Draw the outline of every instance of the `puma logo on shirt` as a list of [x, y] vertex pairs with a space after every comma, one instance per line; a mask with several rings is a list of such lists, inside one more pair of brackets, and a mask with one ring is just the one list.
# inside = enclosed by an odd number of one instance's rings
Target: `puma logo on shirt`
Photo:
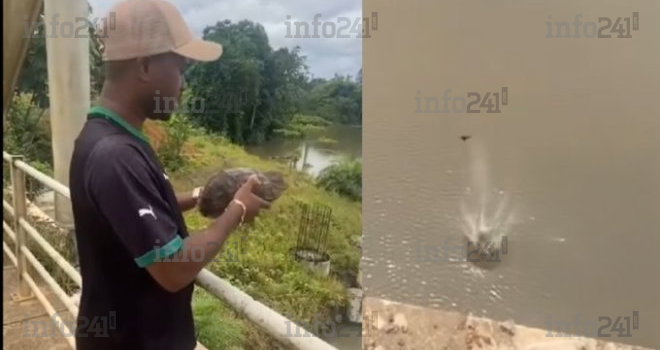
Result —
[[153, 211], [153, 209], [150, 205], [149, 208], [145, 208], [139, 209], [138, 213], [140, 217], [141, 217], [148, 214], [152, 216], [156, 221], [158, 219]]

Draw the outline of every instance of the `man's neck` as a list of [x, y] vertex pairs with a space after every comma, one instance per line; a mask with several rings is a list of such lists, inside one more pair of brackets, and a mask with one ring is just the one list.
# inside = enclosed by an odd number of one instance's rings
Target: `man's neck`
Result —
[[130, 99], [131, 94], [124, 93], [120, 94], [111, 93], [110, 89], [104, 88], [98, 102], [100, 105], [113, 111], [131, 125], [141, 131], [144, 122], [147, 118], [137, 105], [132, 101]]

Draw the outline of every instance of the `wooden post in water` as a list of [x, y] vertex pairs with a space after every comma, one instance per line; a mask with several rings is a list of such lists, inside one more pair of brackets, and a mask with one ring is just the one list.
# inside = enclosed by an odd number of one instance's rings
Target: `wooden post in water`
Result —
[[[54, 176], [56, 180], [68, 186], [69, 168], [75, 139], [83, 126], [90, 103], [90, 78], [89, 39], [88, 23], [82, 23], [81, 18], [89, 19], [89, 8], [86, 0], [53, 0], [44, 2], [44, 8], [47, 37], [46, 42], [50, 105], [50, 111], [54, 168]], [[72, 227], [71, 205], [69, 200], [56, 194], [55, 199], [55, 217], [57, 222], [65, 227]]]

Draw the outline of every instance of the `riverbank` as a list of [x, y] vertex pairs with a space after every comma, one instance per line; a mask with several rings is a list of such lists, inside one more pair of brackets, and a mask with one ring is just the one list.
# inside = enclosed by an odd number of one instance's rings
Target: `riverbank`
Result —
[[647, 348], [575, 336], [567, 338], [560, 335], [548, 336], [548, 330], [533, 328], [517, 325], [511, 321], [499, 322], [491, 319], [462, 314], [457, 312], [432, 309], [375, 298], [365, 298], [363, 306], [365, 318], [363, 326], [364, 350], [410, 349], [423, 350], [439, 349], [444, 350], [594, 350], [652, 350]]
[[[266, 305], [296, 321], [312, 321], [316, 313], [322, 320], [348, 305], [346, 285], [356, 279], [361, 254], [358, 244], [361, 233], [361, 205], [317, 188], [312, 177], [304, 173], [290, 170], [285, 164], [264, 160], [245, 152], [243, 148], [232, 144], [220, 137], [198, 135], [193, 137], [185, 148], [187, 163], [182, 170], [168, 174], [177, 191], [189, 190], [196, 186], [203, 185], [210, 175], [222, 169], [237, 167], [252, 167], [261, 171], [276, 170], [283, 173], [290, 187], [268, 212], [264, 212], [253, 224], [240, 228], [225, 244], [229, 249], [219, 255], [217, 261], [210, 264], [207, 268]], [[271, 339], [249, 322], [244, 320], [227, 305], [197, 287], [193, 303], [199, 341], [207, 346], [209, 350], [240, 349], [270, 350], [276, 347]], [[297, 207], [299, 202], [324, 204], [332, 207], [332, 222], [327, 244], [328, 252], [331, 258], [331, 271], [328, 277], [317, 275], [303, 268], [290, 257], [289, 252], [295, 246], [298, 222]], [[210, 221], [191, 211], [184, 216], [191, 232], [204, 229]]]

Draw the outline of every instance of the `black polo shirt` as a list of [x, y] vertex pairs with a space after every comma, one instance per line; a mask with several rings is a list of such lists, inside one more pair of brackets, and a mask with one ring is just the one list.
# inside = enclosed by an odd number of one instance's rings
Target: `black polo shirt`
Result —
[[157, 259], [170, 256], [181, 248], [188, 233], [172, 187], [146, 136], [110, 110], [102, 107], [93, 107], [88, 114], [88, 119], [76, 141], [70, 169], [70, 189], [82, 280], [82, 291], [76, 336], [77, 350], [193, 350], [196, 345], [191, 302], [194, 285], [190, 285], [176, 293], [165, 291], [145, 269]]

